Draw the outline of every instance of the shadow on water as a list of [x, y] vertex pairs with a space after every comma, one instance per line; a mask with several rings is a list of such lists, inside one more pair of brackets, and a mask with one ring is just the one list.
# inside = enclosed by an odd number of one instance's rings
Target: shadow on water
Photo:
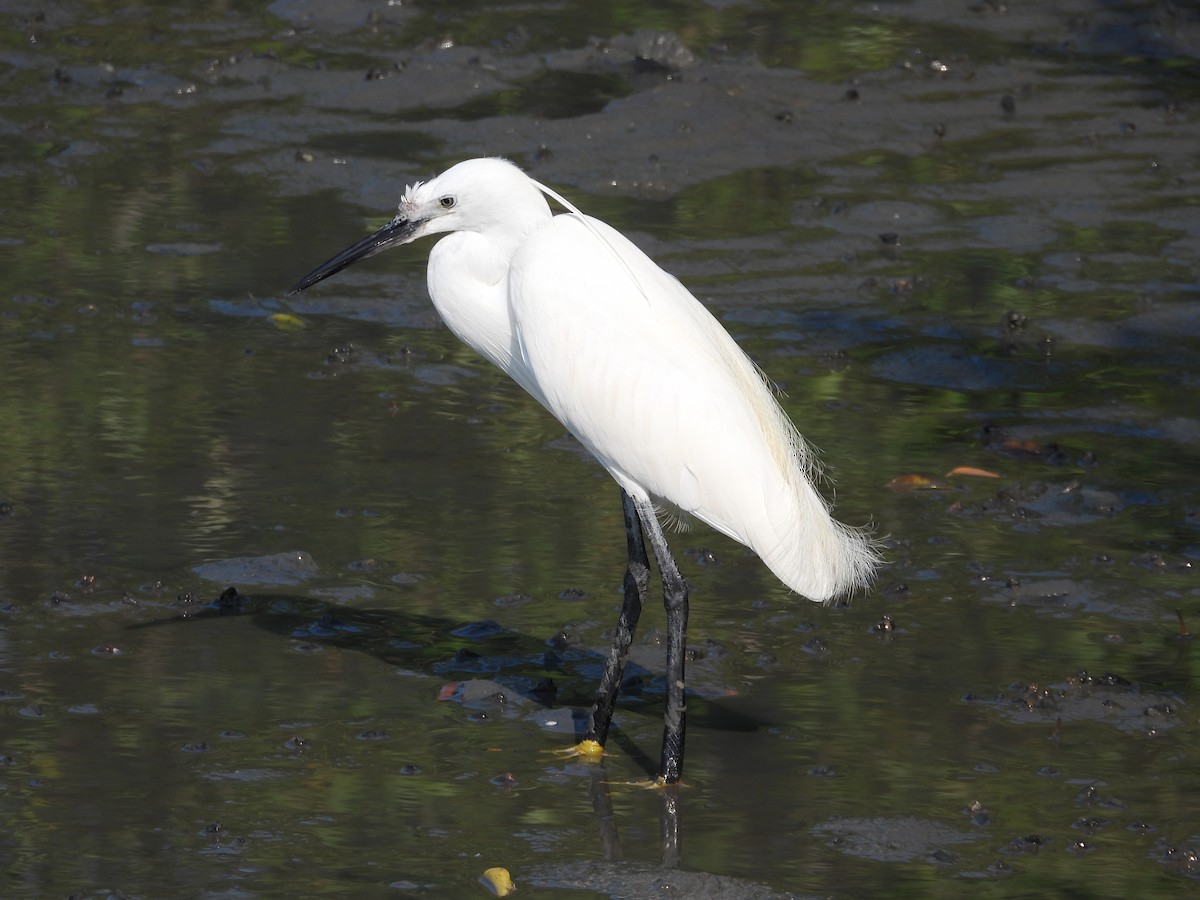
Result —
[[[184, 600], [178, 616], [129, 625], [130, 631], [176, 625], [190, 626], [242, 617], [266, 632], [295, 641], [364, 653], [398, 669], [452, 680], [444, 686], [438, 698], [483, 711], [531, 707], [528, 717], [556, 732], [570, 731], [575, 739], [581, 739], [605, 655], [577, 645], [562, 631], [547, 641], [511, 630], [493, 620], [461, 621], [409, 612], [358, 608], [295, 595], [275, 594], [246, 595], [229, 586], [215, 600], [203, 605]], [[734, 732], [752, 732], [779, 724], [728, 699], [688, 690], [689, 722], [694, 728]], [[663, 678], [630, 660], [618, 701], [621, 708], [649, 717], [661, 717], [664, 691]], [[610, 739], [652, 777], [658, 764], [615, 725]], [[538, 711], [569, 709], [571, 726]]]
[[[194, 628], [245, 619], [269, 634], [291, 640], [363, 653], [402, 670], [453, 679], [442, 688], [438, 700], [454, 701], [485, 715], [503, 714], [510, 708], [534, 710], [526, 715], [543, 726], [561, 720], [564, 708], [570, 711], [568, 729], [576, 740], [582, 737], [596, 674], [605, 662], [602, 654], [552, 641], [548, 642], [507, 629], [494, 620], [457, 621], [441, 617], [379, 609], [363, 609], [291, 594], [244, 594], [231, 586], [206, 605], [182, 600], [179, 615], [128, 625], [131, 632], [172, 626]], [[717, 893], [731, 898], [785, 896], [751, 880], [682, 869], [683, 816], [688, 790], [686, 785], [663, 788], [651, 784], [658, 763], [614, 722], [609, 743], [648, 775], [645, 782], [613, 782], [604, 762], [577, 765], [584, 776], [599, 852], [581, 859], [559, 860], [524, 871], [522, 881], [538, 887], [560, 890], [600, 890], [619, 896], [648, 896], [651, 891], [674, 890], [697, 896]], [[619, 819], [614, 810], [614, 794], [653, 791], [657, 807], [659, 863], [626, 859]], [[689, 719], [695, 731], [751, 732], [777, 724], [720, 699], [689, 694]], [[661, 714], [662, 688], [646, 669], [631, 661], [618, 705], [656, 719]], [[639, 832], [634, 836], [644, 857], [645, 843]]]

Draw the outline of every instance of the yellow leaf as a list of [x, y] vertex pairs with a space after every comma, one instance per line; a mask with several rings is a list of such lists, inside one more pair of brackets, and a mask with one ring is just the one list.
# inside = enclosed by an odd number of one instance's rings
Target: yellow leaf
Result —
[[1000, 474], [992, 471], [974, 467], [964, 466], [958, 466], [947, 472], [947, 477], [960, 476], [965, 476], [989, 478], [1000, 478]]
[[502, 867], [487, 868], [479, 880], [498, 897], [505, 897], [516, 890], [516, 886], [512, 879], [508, 870]]
[[914, 473], [895, 477], [886, 485], [891, 489], [898, 492], [905, 492], [919, 490], [936, 490], [943, 486], [928, 476]]
[[300, 318], [294, 315], [286, 313], [276, 313], [268, 316], [268, 321], [281, 331], [288, 332], [301, 330], [307, 327], [307, 323]]

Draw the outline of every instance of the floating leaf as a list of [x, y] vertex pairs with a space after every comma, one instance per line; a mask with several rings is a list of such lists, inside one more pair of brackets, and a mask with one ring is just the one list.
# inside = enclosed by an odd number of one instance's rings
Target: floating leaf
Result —
[[935, 490], [942, 489], [944, 485], [925, 475], [913, 473], [894, 477], [887, 485], [891, 490], [899, 492], [906, 492], [920, 490]]
[[1002, 442], [1001, 448], [1005, 453], [1016, 454], [1041, 455], [1043, 451], [1042, 447], [1034, 441], [1023, 441], [1007, 440]]
[[492, 867], [485, 870], [479, 881], [498, 897], [505, 897], [516, 890], [516, 886], [512, 879], [508, 870], [502, 867]]
[[281, 331], [288, 332], [292, 332], [301, 330], [307, 327], [307, 323], [303, 320], [295, 315], [284, 313], [274, 313], [268, 317], [268, 321]]
[[962, 476], [989, 478], [1001, 478], [1000, 474], [989, 470], [967, 466], [956, 466], [947, 473], [947, 477]]

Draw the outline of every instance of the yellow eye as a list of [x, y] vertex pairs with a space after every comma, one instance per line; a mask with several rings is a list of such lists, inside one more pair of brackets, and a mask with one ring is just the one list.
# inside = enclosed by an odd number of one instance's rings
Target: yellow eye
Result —
[[454, 208], [457, 199], [453, 196], [446, 196], [439, 199], [439, 202], [442, 207], [446, 209]]

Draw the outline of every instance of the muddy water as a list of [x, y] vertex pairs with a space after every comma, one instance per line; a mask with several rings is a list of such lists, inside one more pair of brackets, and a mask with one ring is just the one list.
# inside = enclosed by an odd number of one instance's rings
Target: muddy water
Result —
[[[527, 896], [961, 895], [1185, 896], [1196, 890], [1198, 759], [1196, 653], [1175, 615], [1199, 629], [1195, 394], [1200, 371], [1197, 67], [1200, 20], [1193, 5], [1058, 3], [1053, 10], [934, 4], [466, 4], [282, 3], [52, 4], [0, 16], [0, 871], [4, 896], [487, 896], [480, 873], [504, 865]], [[688, 787], [669, 797], [620, 786], [654, 767], [661, 709], [659, 613], [649, 611], [603, 769], [556, 759], [586, 706], [617, 603], [624, 546], [615, 487], [538, 407], [440, 328], [423, 292], [425, 245], [389, 253], [295, 299], [282, 293], [301, 273], [388, 216], [403, 183], [481, 154], [506, 155], [631, 235], [706, 301], [786, 392], [784, 403], [830, 465], [842, 517], [887, 534], [889, 564], [875, 589], [848, 608], [821, 609], [789, 596], [752, 556], [700, 527], [674, 537], [693, 592]]]

